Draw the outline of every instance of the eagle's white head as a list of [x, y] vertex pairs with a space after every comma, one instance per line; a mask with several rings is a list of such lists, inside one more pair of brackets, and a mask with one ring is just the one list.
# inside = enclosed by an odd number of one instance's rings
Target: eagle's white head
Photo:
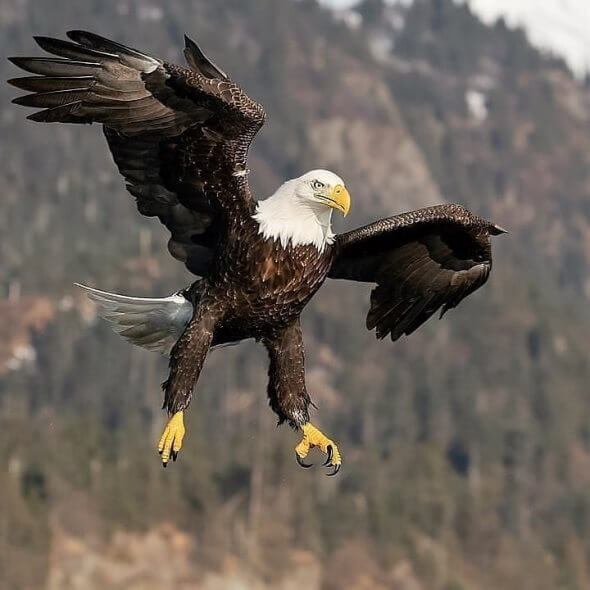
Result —
[[312, 244], [321, 251], [335, 240], [331, 227], [331, 213], [335, 208], [346, 215], [350, 207], [350, 196], [341, 178], [332, 172], [320, 169], [311, 171], [299, 177], [286, 182], [271, 196], [265, 200], [258, 202], [254, 218], [259, 224], [259, 231], [265, 238], [278, 240], [283, 247]]

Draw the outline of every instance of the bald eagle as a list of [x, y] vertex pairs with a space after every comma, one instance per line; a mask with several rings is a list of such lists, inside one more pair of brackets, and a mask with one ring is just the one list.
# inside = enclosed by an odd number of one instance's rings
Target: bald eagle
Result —
[[251, 338], [263, 343], [270, 357], [268, 398], [281, 423], [286, 421], [303, 433], [294, 453], [301, 466], [313, 446], [325, 453], [330, 476], [338, 472], [343, 458], [336, 444], [310, 422], [310, 399], [305, 384], [303, 340], [299, 314], [327, 278], [374, 283], [366, 323], [379, 339], [411, 334], [440, 308], [442, 315], [486, 282], [492, 267], [490, 237], [504, 232], [500, 227], [474, 215], [460, 205], [444, 204], [390, 217], [337, 236], [331, 230], [332, 211], [348, 214], [351, 198], [342, 178], [327, 170], [314, 170], [284, 183], [266, 200], [255, 201], [249, 188], [247, 158], [250, 143], [265, 121], [265, 112], [187, 37], [184, 53], [189, 67], [179, 66], [88, 32], [71, 30], [68, 41], [36, 36], [39, 46], [57, 57], [15, 57], [12, 63], [35, 76], [12, 79], [9, 84], [31, 93], [13, 100], [16, 104], [43, 109], [27, 117], [38, 122], [100, 123], [115, 162], [142, 215], [157, 217], [170, 230], [169, 252], [199, 278], [191, 286], [163, 299], [128, 297], [84, 287], [116, 332], [135, 344], [170, 355], [169, 375], [164, 384], [164, 405], [170, 418], [158, 445], [164, 467], [180, 451], [185, 433], [183, 416], [210, 348]]

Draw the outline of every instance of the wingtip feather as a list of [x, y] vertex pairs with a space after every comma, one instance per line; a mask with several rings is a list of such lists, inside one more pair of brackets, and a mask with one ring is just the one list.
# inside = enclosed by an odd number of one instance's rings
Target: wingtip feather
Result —
[[28, 76], [26, 77], [20, 77], [8, 79], [6, 83], [20, 90], [28, 90], [29, 80], [37, 78], [33, 76]]
[[28, 58], [16, 56], [9, 56], [11, 57], [7, 57], [7, 60], [13, 64], [22, 69], [22, 65], [25, 60], [30, 59]]
[[33, 35], [33, 39], [39, 46], [43, 48], [43, 44], [52, 40], [50, 37], [41, 35]]
[[218, 66], [208, 58], [197, 43], [185, 34], [184, 37], [185, 45], [184, 54], [187, 61], [191, 67], [209, 78], [214, 78], [229, 79], [226, 73]]
[[47, 122], [47, 110], [41, 110], [43, 111], [38, 111], [27, 116], [26, 119], [35, 122]]
[[34, 102], [33, 97], [37, 97], [37, 94], [29, 94], [14, 98], [11, 102], [14, 104], [21, 106], [38, 107], [42, 105], [32, 104]]
[[83, 37], [94, 36], [94, 34], [89, 31], [78, 29], [73, 29], [66, 32], [66, 36], [71, 40], [77, 43], [82, 44]]
[[508, 230], [497, 224], [493, 224], [493, 226], [492, 231], [493, 235], [498, 235], [511, 233]]

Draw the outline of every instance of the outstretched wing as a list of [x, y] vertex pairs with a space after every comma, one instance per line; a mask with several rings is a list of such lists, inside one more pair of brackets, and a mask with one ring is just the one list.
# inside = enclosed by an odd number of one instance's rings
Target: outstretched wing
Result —
[[439, 205], [387, 218], [337, 237], [337, 253], [329, 274], [330, 278], [377, 283], [371, 294], [371, 303], [366, 323], [369, 330], [376, 328], [376, 336], [381, 339], [390, 334], [393, 342], [403, 334], [411, 334], [442, 306], [441, 316], [486, 282], [492, 266], [490, 236], [504, 232], [500, 228], [473, 215], [460, 205]]
[[184, 262], [189, 270], [200, 275], [206, 274], [215, 246], [234, 221], [252, 212], [254, 206], [247, 180], [247, 155], [250, 143], [264, 122], [265, 114], [262, 106], [252, 100], [214, 64], [208, 60], [195, 43], [186, 37], [185, 55], [191, 68], [180, 67], [88, 32], [73, 31], [66, 33], [72, 42], [44, 37], [34, 38], [41, 47], [59, 58], [9, 58], [14, 64], [36, 76], [12, 79], [8, 83], [33, 93], [14, 99], [17, 104], [44, 109], [29, 116], [31, 120], [44, 122], [101, 123], [114, 159], [142, 215], [157, 216], [170, 231], [169, 250], [174, 257]]

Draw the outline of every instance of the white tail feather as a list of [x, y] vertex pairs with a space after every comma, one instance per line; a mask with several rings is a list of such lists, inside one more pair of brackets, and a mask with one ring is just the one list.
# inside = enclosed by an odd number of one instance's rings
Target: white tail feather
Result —
[[109, 322], [114, 331], [133, 344], [169, 355], [173, 346], [181, 335], [193, 315], [193, 305], [184, 297], [177, 293], [165, 298], [144, 298], [127, 296], [106, 292], [76, 283], [77, 286], [83, 289], [88, 293], [88, 297], [97, 304], [99, 315]]

